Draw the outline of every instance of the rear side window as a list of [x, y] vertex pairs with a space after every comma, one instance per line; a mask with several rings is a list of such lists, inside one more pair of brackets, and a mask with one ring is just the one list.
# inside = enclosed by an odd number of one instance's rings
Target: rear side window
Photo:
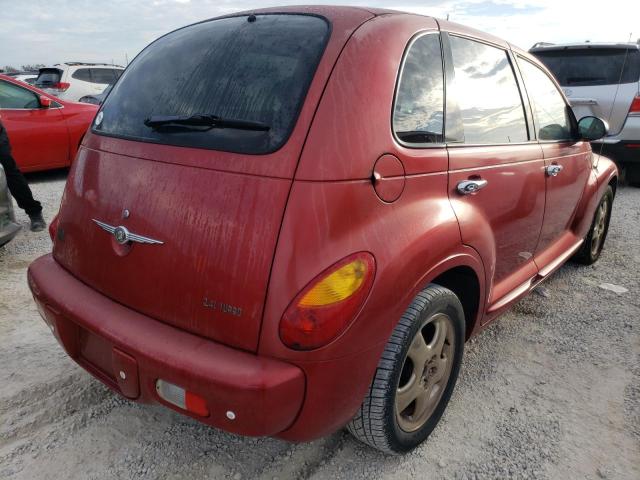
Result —
[[39, 87], [43, 87], [50, 86], [56, 84], [60, 82], [61, 76], [62, 71], [58, 69], [41, 69], [35, 84]]
[[91, 82], [91, 72], [89, 68], [82, 68], [77, 70], [72, 74], [72, 78], [83, 81], [87, 82]]
[[[309, 15], [274, 14], [225, 18], [189, 26], [166, 35], [150, 45], [131, 63], [111, 92], [104, 105], [102, 122], [94, 127], [95, 132], [112, 136], [164, 144], [220, 150], [239, 153], [262, 154], [275, 151], [285, 143], [293, 129], [306, 94], [329, 37], [329, 24], [322, 18]], [[267, 132], [237, 128], [167, 127], [148, 127], [144, 121], [152, 117], [190, 117], [196, 115], [214, 115], [221, 118], [260, 123], [269, 127]]]
[[418, 145], [419, 144], [442, 143], [444, 135], [444, 85], [440, 38], [438, 34], [427, 34], [419, 37], [411, 44], [405, 58], [397, 92], [394, 109], [393, 124], [394, 131], [398, 139], [405, 143]]
[[538, 52], [533, 53], [551, 70], [561, 86], [595, 86], [638, 82], [640, 77], [640, 51], [636, 49], [612, 48], [588, 48], [583, 49], [572, 49]]
[[4, 81], [0, 81], [0, 109], [35, 109], [40, 108], [39, 102], [37, 97], [33, 92]]
[[478, 42], [450, 35], [450, 43], [453, 57], [454, 77], [454, 85], [453, 92], [449, 93], [457, 101], [464, 134], [464, 142], [471, 144], [495, 144], [528, 142], [528, 135], [523, 104], [515, 76], [506, 51]]
[[117, 79], [115, 72], [119, 72], [119, 70], [103, 68], [91, 68], [92, 81], [93, 83], [102, 84], [110, 84], [114, 83]]
[[543, 70], [523, 59], [519, 59], [519, 64], [533, 110], [534, 117], [539, 139], [548, 141], [559, 140], [569, 140], [573, 138], [572, 131], [572, 122], [568, 107], [556, 86]]

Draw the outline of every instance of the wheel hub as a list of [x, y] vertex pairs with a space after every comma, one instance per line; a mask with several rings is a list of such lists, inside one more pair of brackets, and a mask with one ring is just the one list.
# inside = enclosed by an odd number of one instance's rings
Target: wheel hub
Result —
[[454, 355], [455, 335], [452, 320], [445, 314], [439, 313], [426, 320], [414, 338], [408, 350], [405, 360], [401, 377], [396, 394], [395, 408], [397, 421], [402, 430], [410, 432], [420, 429], [428, 420], [437, 406], [450, 377]]

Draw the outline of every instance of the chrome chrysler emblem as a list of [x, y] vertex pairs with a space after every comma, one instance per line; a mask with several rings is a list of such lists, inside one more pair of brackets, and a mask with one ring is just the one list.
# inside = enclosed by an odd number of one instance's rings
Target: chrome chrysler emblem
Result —
[[112, 234], [117, 242], [122, 245], [132, 242], [147, 244], [163, 244], [164, 242], [130, 232], [125, 226], [112, 226], [98, 220], [92, 219], [99, 227], [111, 234]]

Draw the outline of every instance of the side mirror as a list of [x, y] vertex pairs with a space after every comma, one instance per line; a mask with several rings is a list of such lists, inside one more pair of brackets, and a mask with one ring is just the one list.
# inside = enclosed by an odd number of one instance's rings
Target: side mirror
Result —
[[578, 123], [578, 130], [580, 139], [591, 141], [599, 140], [607, 135], [609, 127], [608, 127], [607, 123], [599, 118], [592, 116], [585, 116]]
[[41, 108], [50, 108], [52, 104], [52, 100], [50, 98], [43, 96], [39, 96], [39, 104]]

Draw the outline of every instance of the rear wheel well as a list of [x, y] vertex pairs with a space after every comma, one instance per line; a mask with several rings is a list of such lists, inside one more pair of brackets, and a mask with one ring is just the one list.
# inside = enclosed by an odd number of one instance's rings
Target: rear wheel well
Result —
[[465, 316], [465, 336], [468, 339], [475, 325], [477, 315], [480, 301], [480, 285], [477, 277], [474, 271], [468, 267], [460, 266], [462, 267], [456, 267], [441, 274], [430, 282], [449, 289], [454, 292], [462, 304]]
[[610, 181], [609, 184], [611, 187], [613, 191], [613, 196], [615, 197], [618, 184], [618, 179], [615, 175]]

